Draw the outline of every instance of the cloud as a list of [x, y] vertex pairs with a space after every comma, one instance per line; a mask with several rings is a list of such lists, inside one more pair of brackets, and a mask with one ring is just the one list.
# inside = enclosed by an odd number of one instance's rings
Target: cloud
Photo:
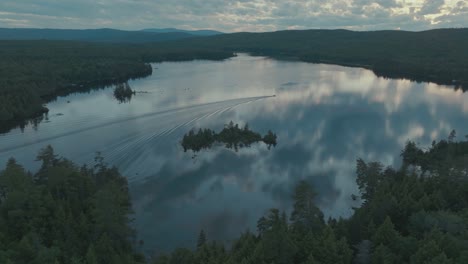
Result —
[[419, 13], [423, 15], [432, 14], [438, 14], [440, 13], [442, 8], [444, 5], [445, 1], [443, 0], [426, 0], [423, 5], [419, 12]]
[[420, 0], [414, 1], [392, 0], [330, 0], [326, 1], [312, 0], [297, 1], [293, 0], [176, 0], [171, 1], [155, 0], [84, 0], [80, 1], [64, 0], [3, 0], [0, 4], [0, 27], [88, 28], [108, 27], [132, 30], [151, 27], [175, 27], [189, 29], [199, 29], [204, 28], [221, 30], [226, 32], [241, 31], [268, 31], [292, 28], [345, 28], [359, 30], [390, 29], [422, 30], [437, 27], [468, 26], [467, 2], [454, 0]]

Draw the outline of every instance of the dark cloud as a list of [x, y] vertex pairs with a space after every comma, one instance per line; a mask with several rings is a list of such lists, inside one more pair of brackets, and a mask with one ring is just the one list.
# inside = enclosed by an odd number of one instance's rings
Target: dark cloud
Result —
[[301, 1], [287, 0], [254, 0], [250, 1], [214, 0], [175, 0], [171, 1], [155, 0], [85, 0], [79, 1], [65, 0], [61, 1], [51, 0], [3, 0], [0, 4], [0, 27], [38, 27], [61, 28], [97, 28], [108, 27], [126, 29], [138, 29], [152, 27], [174, 27], [190, 29], [210, 28], [229, 32], [234, 31], [264, 31], [294, 28], [346, 28], [358, 30], [391, 29], [421, 30], [436, 27], [468, 26], [466, 1], [428, 0], [408, 3], [400, 0], [330, 0], [326, 1], [312, 0]]
[[425, 0], [425, 1], [422, 7], [419, 12], [419, 14], [423, 15], [432, 14], [439, 14], [441, 10], [444, 5], [445, 1], [443, 0]]

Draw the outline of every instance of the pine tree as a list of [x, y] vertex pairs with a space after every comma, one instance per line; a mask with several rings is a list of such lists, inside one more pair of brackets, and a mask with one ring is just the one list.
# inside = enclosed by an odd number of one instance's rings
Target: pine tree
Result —
[[351, 263], [352, 255], [352, 251], [347, 243], [345, 239], [337, 240], [332, 227], [326, 226], [320, 238], [315, 241], [314, 246], [312, 250], [312, 254], [315, 260], [321, 263], [326, 264], [334, 264], [332, 263], [341, 264], [346, 264]]
[[[411, 263], [418, 264], [423, 264], [428, 263], [443, 253], [435, 241], [427, 239], [428, 240], [425, 240], [421, 241], [419, 248], [414, 254], [411, 258]], [[444, 257], [439, 257], [442, 258]]]
[[98, 260], [96, 254], [95, 249], [93, 244], [90, 244], [86, 253], [86, 260], [87, 264], [98, 264]]
[[253, 259], [254, 263], [260, 263], [264, 260], [266, 263], [287, 264], [293, 262], [297, 249], [288, 232], [288, 228], [284, 218], [277, 209], [271, 209], [267, 217], [264, 218], [266, 231], [262, 235], [258, 244], [255, 250]]
[[387, 217], [383, 223], [378, 228], [373, 236], [372, 241], [375, 245], [384, 245], [392, 249], [393, 249], [396, 244], [398, 243], [399, 237], [400, 237], [398, 233], [394, 228], [394, 226], [390, 218], [391, 217]]
[[374, 251], [372, 255], [372, 263], [379, 264], [392, 264], [397, 263], [396, 261], [396, 257], [388, 247], [382, 244], [380, 244]]
[[315, 197], [316, 195], [309, 184], [304, 181], [300, 181], [296, 187], [293, 197], [294, 200], [293, 211], [290, 218], [292, 225], [293, 232], [305, 234], [309, 231], [316, 232], [321, 230], [325, 224], [324, 220], [324, 216], [320, 209], [315, 205]]
[[199, 249], [203, 246], [204, 246], [207, 240], [206, 237], [204, 230], [202, 229], [200, 232], [197, 242], [197, 249]]

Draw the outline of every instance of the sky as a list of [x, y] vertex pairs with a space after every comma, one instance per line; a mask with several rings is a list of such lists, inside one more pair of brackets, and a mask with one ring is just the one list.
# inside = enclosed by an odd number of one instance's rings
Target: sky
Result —
[[396, 29], [416, 31], [436, 28], [459, 27], [468, 27], [468, 0], [250, 0], [141, 0], [0, 0], [0, 27], [15, 28], [69, 28], [74, 29], [97, 28], [112, 28], [128, 30], [137, 30], [147, 28], [162, 28], [171, 27], [183, 29], [212, 29], [227, 32], [237, 32], [242, 31], [259, 32], [292, 29], [341, 28], [355, 30], [369, 30]]

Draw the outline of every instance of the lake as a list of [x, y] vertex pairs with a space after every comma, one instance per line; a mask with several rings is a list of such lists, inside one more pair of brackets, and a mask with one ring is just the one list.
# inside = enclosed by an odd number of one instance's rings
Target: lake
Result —
[[[257, 219], [270, 208], [275, 207], [289, 212], [292, 204], [291, 193], [296, 183], [302, 179], [311, 182], [318, 194], [317, 203], [327, 216], [346, 217], [352, 213], [351, 207], [357, 205], [350, 196], [358, 193], [355, 181], [355, 161], [359, 158], [397, 167], [400, 163], [399, 153], [408, 139], [428, 147], [433, 140], [446, 138], [454, 128], [462, 139], [468, 130], [468, 95], [447, 86], [376, 77], [370, 70], [330, 65], [283, 61], [241, 54], [237, 57], [221, 62], [201, 61], [153, 64], [153, 75], [147, 78], [128, 82], [138, 93], [127, 103], [120, 103], [113, 97], [113, 89], [103, 89], [59, 98], [47, 105], [50, 110], [48, 118], [36, 127], [28, 126], [24, 130], [16, 129], [0, 136], [0, 163], [5, 164], [8, 158], [13, 156], [30, 170], [39, 168], [35, 158], [39, 150], [50, 143], [57, 153], [79, 164], [92, 164], [96, 152], [101, 152], [109, 164], [114, 165], [128, 178], [135, 212], [134, 226], [143, 242], [145, 252], [162, 252], [178, 247], [194, 247], [200, 229], [205, 229], [208, 238], [229, 243], [247, 228], [255, 232]], [[270, 129], [278, 134], [278, 146], [270, 150], [263, 144], [257, 144], [237, 152], [219, 147], [197, 153], [184, 153], [179, 143], [184, 133], [193, 128], [209, 128], [219, 130], [230, 121], [249, 125], [252, 130], [264, 134]]]

